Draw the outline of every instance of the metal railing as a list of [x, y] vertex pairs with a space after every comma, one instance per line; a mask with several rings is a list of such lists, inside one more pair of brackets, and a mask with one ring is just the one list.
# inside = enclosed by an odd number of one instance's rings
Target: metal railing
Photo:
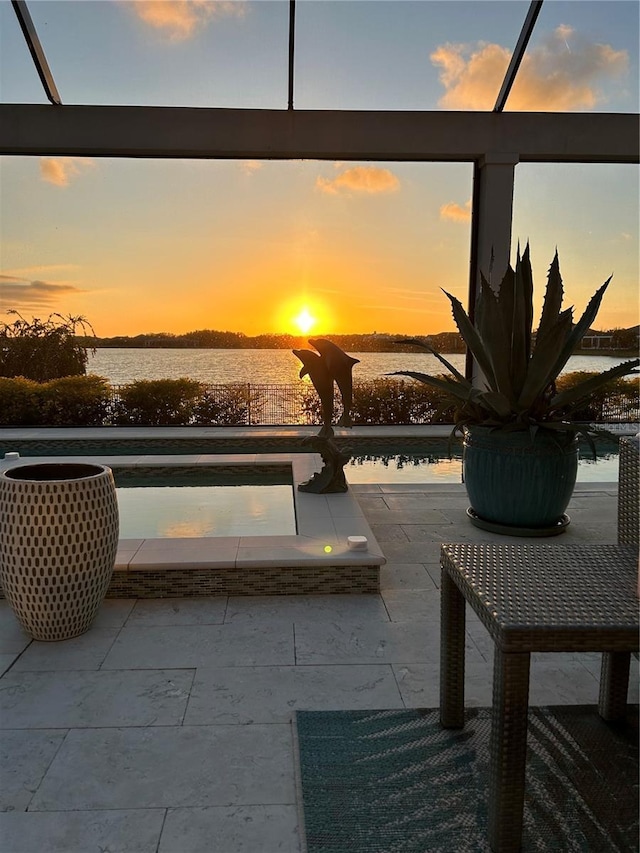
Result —
[[[241, 383], [215, 384], [201, 383], [202, 393], [191, 399], [183, 406], [185, 423], [197, 425], [236, 425], [240, 426], [273, 425], [301, 425], [319, 423], [316, 417], [305, 412], [305, 399], [316, 392], [306, 383], [301, 382], [297, 384], [275, 384]], [[152, 396], [137, 404], [134, 411], [127, 399], [126, 390], [128, 385], [112, 385], [108, 419], [109, 423], [122, 423], [127, 419], [127, 409], [133, 418], [144, 418], [145, 411], [152, 419], [157, 412]]]
[[[262, 384], [256, 383], [202, 384], [202, 393], [184, 405], [183, 422], [196, 425], [280, 426], [289, 425], [311, 425], [320, 423], [319, 406], [315, 390], [306, 381], [295, 384]], [[583, 413], [578, 413], [578, 420], [605, 423], [638, 423], [640, 419], [639, 398], [613, 394], [595, 408], [586, 408]], [[418, 400], [422, 394], [432, 405], [421, 408], [422, 415], [394, 418], [394, 423], [423, 424], [432, 422], [427, 411], [433, 411], [437, 404], [433, 404], [433, 392], [411, 383], [411, 395]], [[126, 385], [112, 385], [108, 422], [122, 424], [126, 408]], [[357, 383], [354, 387], [354, 403], [352, 411], [354, 423], [387, 423], [388, 419], [382, 409], [378, 416], [370, 410], [372, 404], [369, 399], [367, 414], [359, 412], [359, 388]], [[148, 399], [146, 407], [149, 413], [153, 412], [153, 399]], [[340, 411], [336, 394], [336, 418]], [[139, 409], [139, 416], [143, 418], [143, 412]]]

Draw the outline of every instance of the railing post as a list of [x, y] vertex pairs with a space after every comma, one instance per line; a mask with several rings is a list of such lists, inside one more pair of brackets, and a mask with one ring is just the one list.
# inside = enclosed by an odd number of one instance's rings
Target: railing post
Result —
[[251, 408], [251, 384], [247, 382], [247, 411], [248, 425], [250, 426], [252, 425]]

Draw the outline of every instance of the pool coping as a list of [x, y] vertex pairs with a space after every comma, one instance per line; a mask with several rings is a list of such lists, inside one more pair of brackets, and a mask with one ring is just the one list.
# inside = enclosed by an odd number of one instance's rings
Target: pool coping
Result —
[[[373, 591], [378, 588], [379, 570], [386, 560], [351, 489], [340, 494], [317, 494], [302, 492], [296, 488], [323, 467], [319, 454], [283, 453], [253, 453], [249, 454], [214, 454], [114, 456], [106, 455], [55, 457], [55, 461], [96, 462], [112, 467], [175, 467], [199, 465], [210, 467], [280, 465], [291, 468], [297, 534], [270, 536], [200, 537], [120, 539], [109, 597], [134, 594], [138, 597], [231, 592], [250, 594], [315, 591]], [[52, 457], [25, 457], [18, 460], [0, 461], [0, 468], [11, 468], [28, 460], [30, 465], [45, 462]], [[350, 550], [348, 536], [366, 536], [367, 550]]]

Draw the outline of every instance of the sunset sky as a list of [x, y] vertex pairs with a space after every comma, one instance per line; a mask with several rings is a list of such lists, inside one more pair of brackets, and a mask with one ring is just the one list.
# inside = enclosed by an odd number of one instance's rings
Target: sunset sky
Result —
[[[306, 310], [313, 334], [385, 332], [424, 335], [454, 328], [441, 286], [467, 301], [472, 164], [126, 160], [77, 158], [3, 157], [0, 164], [0, 321], [9, 321], [8, 308], [42, 318], [53, 312], [87, 316], [99, 336], [214, 329], [257, 333], [300, 331]], [[286, 109], [287, 102], [288, 2], [95, 0], [29, 0], [28, 5], [64, 104], [170, 105]], [[375, 109], [484, 110], [492, 108], [530, 3], [526, 2], [363, 0], [299, 0], [296, 15], [295, 107], [299, 109]], [[638, 166], [522, 164], [516, 169], [513, 241], [530, 242], [539, 299], [557, 245], [567, 302], [581, 312], [594, 291], [613, 273], [613, 279], [595, 325], [601, 329], [638, 324]], [[507, 109], [638, 112], [638, 2], [558, 2], [546, 0]], [[0, 99], [4, 102], [47, 103], [9, 0], [0, 0]]]

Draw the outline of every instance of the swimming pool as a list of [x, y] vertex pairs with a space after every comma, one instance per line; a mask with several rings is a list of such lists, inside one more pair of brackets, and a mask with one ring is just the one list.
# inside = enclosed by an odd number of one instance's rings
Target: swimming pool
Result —
[[[174, 530], [169, 537], [130, 535], [121, 530], [115, 566], [107, 596], [117, 598], [156, 598], [210, 595], [351, 594], [371, 593], [379, 591], [379, 570], [386, 560], [352, 490], [336, 494], [315, 494], [298, 490], [297, 485], [307, 482], [322, 466], [316, 453], [172, 455], [86, 457], [78, 455], [65, 457], [72, 461], [96, 461], [111, 467], [124, 494], [130, 488], [141, 488], [139, 502], [146, 503], [150, 489], [159, 488], [168, 467], [175, 485], [218, 485], [227, 483], [256, 485], [253, 478], [256, 473], [260, 475], [257, 485], [281, 485], [286, 488], [294, 506], [296, 529], [290, 534], [276, 534], [270, 524], [268, 532], [249, 535], [184, 535], [184, 530]], [[366, 549], [352, 550], [349, 540], [354, 536], [366, 539]], [[0, 460], [0, 467], [22, 464], [20, 459]]]
[[[462, 452], [457, 446], [451, 458], [447, 455], [446, 443], [433, 443], [426, 453], [410, 452], [392, 452], [381, 454], [354, 454], [345, 469], [347, 479], [350, 484], [384, 483], [408, 484], [429, 483], [462, 483]], [[607, 442], [596, 442], [597, 456], [595, 461], [587, 445], [581, 446], [577, 477], [577, 482], [618, 482], [618, 444]]]
[[292, 535], [297, 533], [291, 470], [267, 466], [262, 467], [185, 466], [113, 467], [117, 490], [121, 539], [152, 538], [186, 538], [269, 535]]

